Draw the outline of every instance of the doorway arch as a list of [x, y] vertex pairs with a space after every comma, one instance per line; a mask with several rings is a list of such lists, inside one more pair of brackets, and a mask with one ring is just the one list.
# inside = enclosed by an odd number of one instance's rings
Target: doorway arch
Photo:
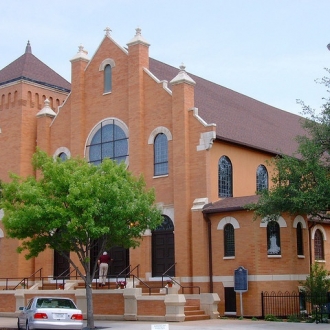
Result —
[[[171, 219], [167, 216], [163, 214], [163, 221], [152, 233], [152, 277], [159, 277], [163, 275], [175, 262], [174, 237], [174, 225]], [[175, 266], [168, 271], [170, 272], [166, 273], [170, 276], [175, 276]]]

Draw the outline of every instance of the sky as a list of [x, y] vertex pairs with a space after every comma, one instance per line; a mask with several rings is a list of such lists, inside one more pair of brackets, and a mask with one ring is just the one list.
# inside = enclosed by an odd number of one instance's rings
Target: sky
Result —
[[1, 19], [0, 24], [0, 70], [23, 54], [28, 40], [31, 44], [33, 54], [70, 82], [71, 66], [70, 61], [77, 52], [79, 45], [83, 45], [91, 59], [105, 35], [104, 28], [111, 27], [111, 36], [118, 44], [124, 47], [134, 37], [136, 27], [141, 28], [143, 37], [151, 44], [149, 51], [151, 57], [178, 68], [183, 62], [186, 67], [186, 71], [243, 94], [286, 111], [301, 115], [302, 107], [297, 102], [298, 98], [317, 111], [324, 102], [322, 97], [328, 97], [326, 87], [316, 81], [327, 75], [325, 68], [330, 68], [330, 51], [326, 48], [330, 41], [330, 0], [133, 0], [58, 0], [54, 1], [40, 0], [16, 0], [8, 1], [0, 0]]

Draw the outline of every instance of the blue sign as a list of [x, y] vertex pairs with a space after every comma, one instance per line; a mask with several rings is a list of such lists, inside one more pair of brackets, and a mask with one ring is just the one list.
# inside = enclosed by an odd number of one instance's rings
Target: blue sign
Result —
[[237, 292], [244, 292], [248, 291], [248, 270], [241, 266], [235, 270], [234, 277], [234, 291]]

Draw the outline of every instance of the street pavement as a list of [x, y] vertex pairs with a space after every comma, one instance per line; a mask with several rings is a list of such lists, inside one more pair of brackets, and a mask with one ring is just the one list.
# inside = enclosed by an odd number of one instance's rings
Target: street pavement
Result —
[[[255, 321], [248, 319], [241, 320], [235, 319], [213, 319], [211, 320], [178, 322], [157, 322], [135, 321], [113, 321], [95, 320], [95, 325], [96, 329], [109, 330], [125, 329], [130, 330], [208, 330], [225, 330], [229, 329], [234, 330], [262, 330], [267, 329], [274, 330], [272, 329], [287, 330], [308, 330], [320, 330], [325, 329], [329, 330], [329, 324], [323, 323], [315, 324], [317, 323], [303, 323], [281, 322], [272, 322], [259, 320]], [[13, 317], [0, 317], [0, 330], [17, 329], [17, 319]]]

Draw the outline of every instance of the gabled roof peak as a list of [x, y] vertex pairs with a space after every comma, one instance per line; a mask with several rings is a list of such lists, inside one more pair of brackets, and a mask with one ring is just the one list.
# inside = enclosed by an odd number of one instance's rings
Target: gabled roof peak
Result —
[[28, 41], [27, 44], [25, 51], [25, 53], [29, 53], [32, 54], [32, 49], [30, 43], [30, 41]]

